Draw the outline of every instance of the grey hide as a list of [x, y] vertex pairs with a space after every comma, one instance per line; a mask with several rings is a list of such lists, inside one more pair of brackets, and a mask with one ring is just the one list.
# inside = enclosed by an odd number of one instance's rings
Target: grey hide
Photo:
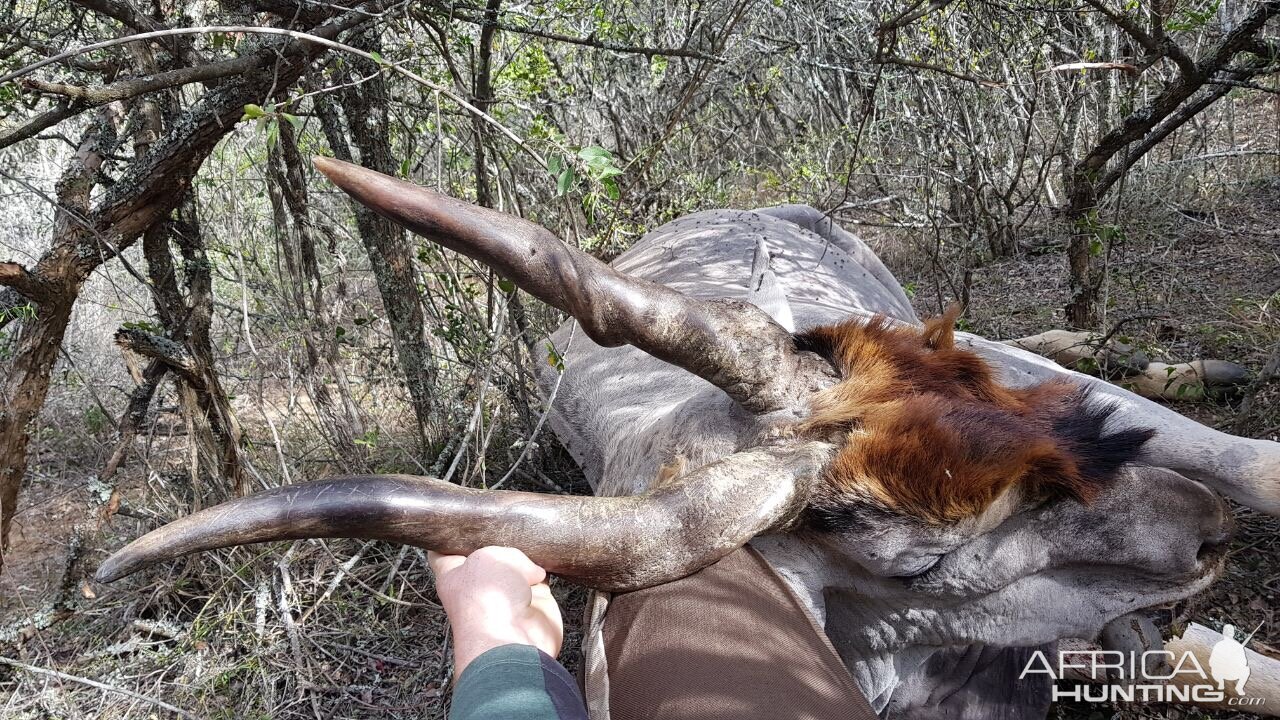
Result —
[[[875, 708], [886, 718], [987, 718], [1044, 716], [1047, 687], [1016, 681], [1029, 648], [1050, 646], [1063, 637], [1095, 638], [1107, 622], [1131, 612], [1198, 592], [1219, 573], [1231, 527], [1229, 513], [1208, 485], [1266, 512], [1277, 511], [1280, 452], [1275, 444], [1241, 439], [1211, 430], [1154, 403], [1008, 346], [963, 334], [1014, 386], [1065, 374], [1097, 386], [1123, 406], [1115, 421], [1158, 428], [1147, 467], [1130, 467], [1089, 507], [1067, 499], [1036, 507], [1011, 497], [977, 518], [942, 529], [867, 508], [859, 513], [863, 528], [853, 537], [799, 531], [755, 538], [752, 543], [807, 602]], [[552, 336], [566, 363], [550, 422], [600, 495], [637, 494], [665, 463], [683, 455], [690, 470], [744, 448], [772, 419], [753, 417], [710, 383], [629, 347], [601, 348], [565, 325]], [[751, 260], [762, 240], [772, 254], [770, 267], [799, 329], [877, 312], [905, 323], [918, 322], [899, 283], [865, 244], [806, 206], [786, 206], [755, 211], [712, 210], [687, 216], [654, 230], [612, 264], [621, 271], [664, 284], [695, 297], [750, 298]], [[544, 367], [546, 388], [555, 382], [555, 372]], [[777, 318], [776, 297], [762, 306]]]

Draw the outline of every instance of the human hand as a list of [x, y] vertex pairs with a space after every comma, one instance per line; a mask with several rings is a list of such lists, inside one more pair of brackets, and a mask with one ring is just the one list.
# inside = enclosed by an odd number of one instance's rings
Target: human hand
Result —
[[512, 643], [531, 645], [555, 658], [563, 640], [563, 624], [560, 610], [546, 582], [546, 572], [517, 548], [484, 547], [466, 556], [428, 553], [428, 560], [436, 579], [437, 593], [447, 614], [454, 637], [455, 672], [459, 675], [471, 661], [489, 649]]

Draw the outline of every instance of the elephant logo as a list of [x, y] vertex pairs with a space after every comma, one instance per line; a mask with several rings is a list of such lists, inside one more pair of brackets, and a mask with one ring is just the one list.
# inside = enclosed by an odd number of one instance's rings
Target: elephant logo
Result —
[[1223, 638], [1214, 645], [1209, 658], [1209, 667], [1212, 677], [1217, 681], [1219, 691], [1223, 689], [1227, 683], [1234, 683], [1234, 691], [1236, 695], [1244, 696], [1244, 688], [1250, 674], [1245, 647], [1235, 636], [1235, 627], [1230, 624], [1224, 624], [1222, 631]]

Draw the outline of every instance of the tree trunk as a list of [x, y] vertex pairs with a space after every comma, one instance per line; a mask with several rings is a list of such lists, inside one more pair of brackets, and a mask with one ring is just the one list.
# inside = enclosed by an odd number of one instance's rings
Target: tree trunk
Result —
[[[115, 149], [119, 104], [104, 105], [57, 186], [58, 211], [52, 234], [52, 245], [31, 270], [10, 262], [0, 262], [0, 284], [20, 293], [35, 304], [35, 317], [27, 319], [11, 356], [0, 368], [0, 548], [7, 547], [21, 483], [26, 470], [30, 427], [37, 420], [49, 388], [50, 377], [76, 301], [84, 282], [100, 265], [127, 249], [155, 223], [164, 222], [185, 196], [196, 172], [220, 140], [237, 125], [246, 104], [258, 102], [273, 88], [277, 90], [293, 85], [314, 56], [327, 52], [323, 46], [287, 40], [252, 56], [266, 72], [251, 72], [222, 79], [172, 122], [167, 133], [159, 139], [148, 137], [142, 142], [147, 152], [124, 167], [91, 208], [91, 192], [99, 180], [104, 158]], [[377, 15], [363, 9], [346, 14], [338, 21], [311, 29], [316, 34], [332, 40], [343, 30], [368, 22]], [[5, 293], [0, 301], [11, 301], [13, 293]]]
[[1079, 329], [1092, 329], [1099, 320], [1096, 306], [1097, 292], [1100, 286], [1094, 266], [1095, 243], [1099, 242], [1096, 223], [1091, 221], [1097, 210], [1097, 200], [1091, 180], [1077, 168], [1068, 185], [1068, 205], [1065, 215], [1070, 224], [1071, 232], [1067, 247], [1069, 289], [1070, 297], [1064, 309], [1068, 326]]
[[[188, 196], [180, 207], [177, 219], [153, 227], [144, 234], [143, 243], [156, 313], [165, 329], [167, 338], [181, 346], [190, 360], [195, 383], [175, 373], [182, 412], [193, 432], [189, 439], [197, 447], [197, 455], [212, 477], [226, 480], [231, 491], [239, 495], [244, 489], [242, 465], [240, 459], [241, 431], [216, 373], [211, 345], [212, 298], [210, 265], [205, 254], [194, 199]], [[185, 299], [179, 286], [170, 245], [171, 239], [178, 245], [184, 260]], [[139, 412], [131, 399], [130, 413]], [[197, 505], [203, 500], [195, 493]], [[192, 477], [193, 484], [200, 482], [198, 477]], [[150, 372], [144, 373], [144, 386]]]
[[[424, 337], [426, 322], [414, 269], [414, 244], [399, 226], [356, 203], [354, 208], [359, 235], [366, 249], [392, 333], [392, 342], [412, 401], [423, 451], [433, 442], [431, 427], [437, 373], [432, 361], [431, 351]], [[388, 129], [386, 84], [380, 74], [361, 85], [342, 89], [337, 94], [347, 126], [360, 154], [359, 162], [362, 166], [388, 174], [397, 174], [398, 166], [392, 155]], [[326, 137], [336, 157], [349, 162], [354, 161], [342, 122], [335, 109], [320, 100], [317, 104]], [[375, 34], [367, 32], [354, 44], [375, 52], [381, 46]], [[349, 59], [357, 73], [372, 73], [378, 69], [371, 63]]]
[[[71, 314], [73, 300], [60, 298], [39, 304], [36, 317], [23, 322], [21, 339], [14, 357], [10, 360], [0, 388], [0, 500], [0, 548], [7, 551], [12, 520], [16, 510], [21, 483], [27, 467], [27, 455], [30, 432], [36, 422], [48, 392], [51, 373], [57, 358]], [[0, 569], [3, 569], [3, 553], [0, 551]]]
[[[492, 47], [497, 28], [496, 24], [502, 0], [487, 0], [484, 21], [480, 32], [476, 71], [474, 77], [472, 102], [478, 110], [487, 114], [494, 103], [492, 84]], [[475, 139], [474, 162], [477, 198], [477, 203], [484, 207], [496, 208], [494, 195], [489, 179], [486, 155], [486, 148], [488, 125], [481, 116], [472, 114], [472, 122]]]
[[5, 283], [27, 296], [35, 304], [35, 317], [24, 321], [20, 338], [0, 388], [3, 407], [0, 411], [0, 570], [3, 566], [3, 552], [9, 547], [9, 535], [26, 466], [30, 432], [36, 422], [47, 395], [51, 376], [70, 319], [73, 306], [87, 273], [81, 270], [84, 264], [77, 250], [88, 234], [82, 218], [88, 213], [91, 193], [104, 159], [117, 146], [116, 124], [120, 116], [116, 109], [104, 108], [85, 131], [75, 153], [56, 184], [58, 207], [54, 224], [55, 245], [33, 272], [12, 264], [6, 264]]

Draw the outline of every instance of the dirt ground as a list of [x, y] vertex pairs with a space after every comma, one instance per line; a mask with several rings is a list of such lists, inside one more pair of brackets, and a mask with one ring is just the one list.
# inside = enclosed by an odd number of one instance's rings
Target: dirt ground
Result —
[[[440, 718], [447, 712], [447, 632], [420, 552], [380, 543], [307, 541], [210, 554], [104, 587], [79, 582], [112, 548], [152, 526], [145, 500], [149, 480], [136, 470], [125, 485], [126, 499], [138, 506], [102, 527], [97, 517], [92, 477], [102, 449], [88, 448], [79, 461], [44, 457], [35, 466], [0, 584], [0, 655], [35, 668], [56, 668], [72, 677], [58, 677], [0, 664], [0, 715], [7, 718], [162, 717], [168, 713], [156, 700], [208, 718], [320, 717], [329, 718]], [[1121, 335], [1158, 358], [1210, 357], [1234, 360], [1257, 372], [1280, 347], [1280, 183], [1254, 188], [1239, 200], [1188, 216], [1171, 210], [1162, 227], [1131, 234], [1109, 256], [1108, 326], [1125, 320]], [[1159, 623], [1174, 633], [1191, 621], [1215, 627], [1226, 620], [1255, 633], [1251, 648], [1280, 658], [1280, 521], [1242, 510], [1226, 575], [1204, 594], [1158, 610]], [[1032, 250], [1018, 258], [989, 264], [973, 272], [967, 325], [978, 333], [1004, 340], [1060, 326], [1065, 292], [1062, 253]], [[1176, 406], [1203, 423], [1249, 436], [1280, 440], [1280, 381], [1259, 386], [1243, 417], [1238, 396]], [[921, 315], [935, 314], [952, 296], [928, 269], [893, 260], [911, 249], [877, 238], [899, 278], [912, 289]], [[1053, 716], [1064, 719], [1213, 718], [1250, 717], [1159, 706], [1114, 708], [1057, 706]], [[567, 649], [575, 647], [584, 590], [556, 582], [568, 623]], [[538, 472], [562, 485], [581, 487], [581, 479], [562, 453], [551, 453]], [[77, 535], [82, 541], [67, 583], [67, 557]], [[115, 689], [89, 686], [84, 678]]]

